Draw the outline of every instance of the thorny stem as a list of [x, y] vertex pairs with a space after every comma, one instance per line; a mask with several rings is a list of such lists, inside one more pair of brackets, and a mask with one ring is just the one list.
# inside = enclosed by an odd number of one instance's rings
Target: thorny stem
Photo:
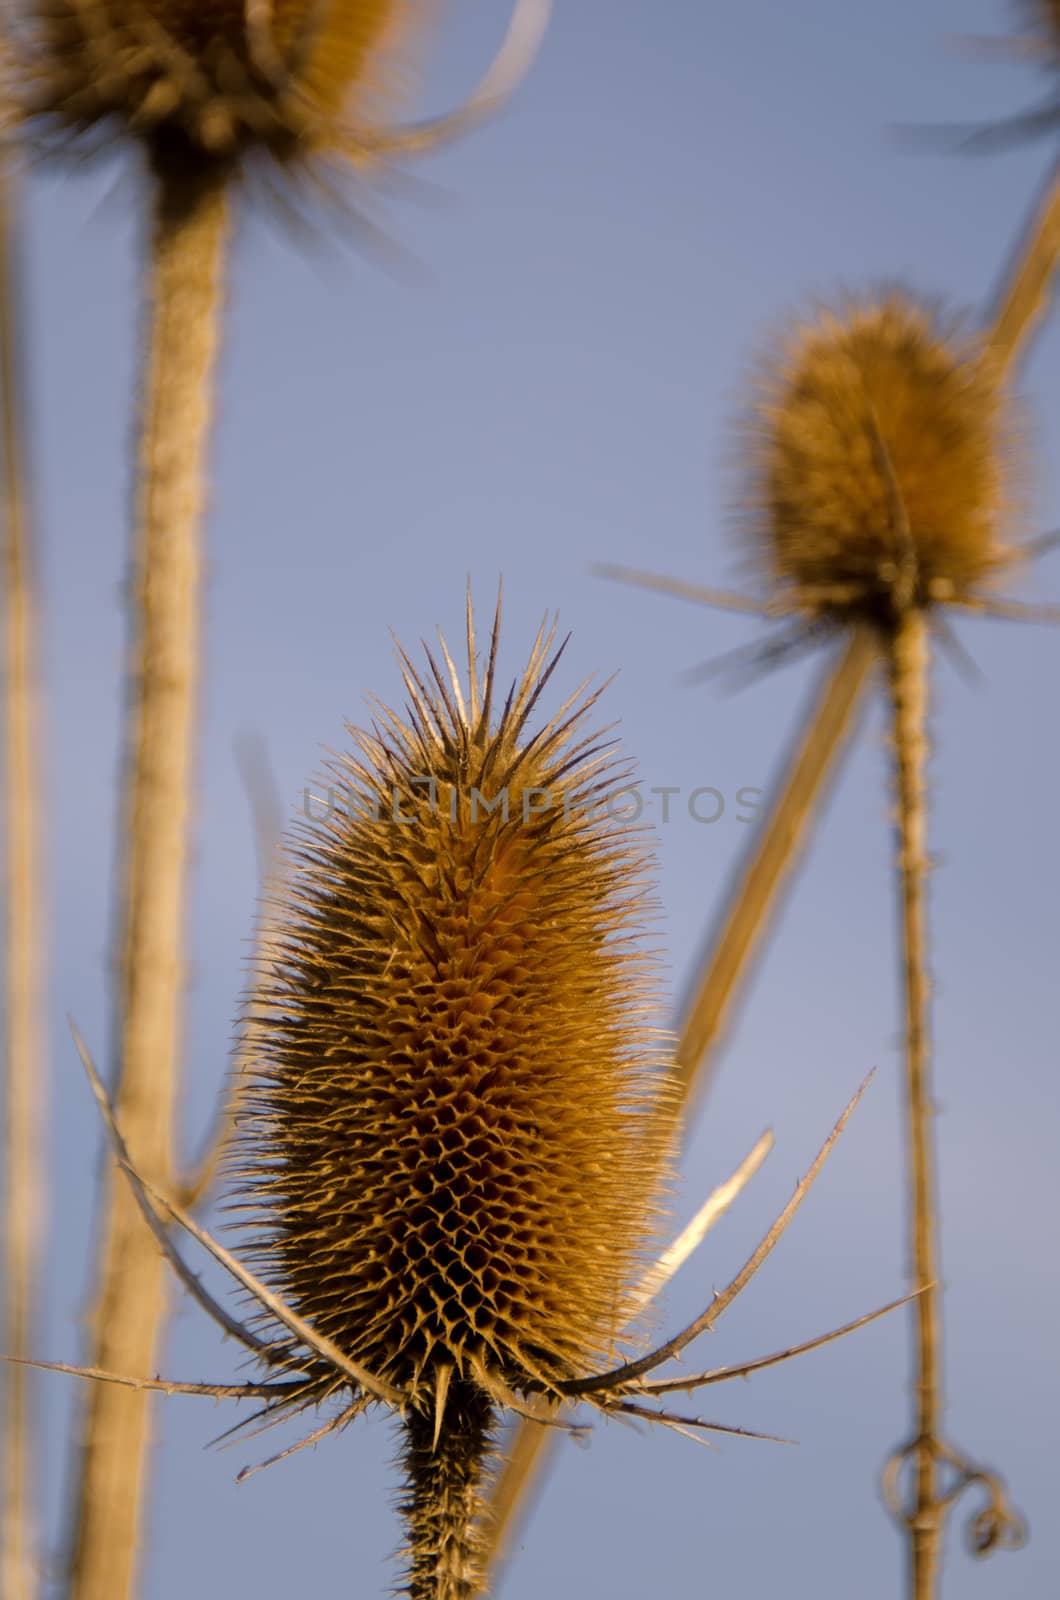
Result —
[[[22, 372], [15, 321], [18, 288], [12, 223], [11, 182], [6, 150], [0, 149], [0, 467], [3, 473], [3, 587], [5, 599], [4, 714], [5, 726], [6, 1093], [2, 1209], [4, 1224], [3, 1347], [14, 1356], [26, 1358], [32, 1346], [37, 1272], [44, 1208], [42, 1135], [47, 1061], [41, 1014], [43, 892], [39, 830], [38, 709], [35, 652], [35, 580], [31, 534], [22, 495]], [[33, 1500], [31, 1377], [28, 1368], [12, 1366], [4, 1372], [2, 1461], [0, 1467], [0, 1593], [8, 1600], [31, 1600], [38, 1591]]]
[[[142, 428], [139, 526], [132, 579], [132, 670], [127, 715], [123, 885], [117, 913], [118, 967], [116, 1006], [120, 1039], [115, 1094], [130, 1146], [145, 1175], [168, 1187], [172, 1170], [181, 1024], [186, 871], [199, 656], [200, 520], [227, 227], [224, 181], [160, 159], [155, 164], [156, 201], [149, 268], [149, 330]], [[83, 1424], [69, 1593], [73, 1600], [125, 1600], [135, 1592], [148, 1439], [148, 1396], [103, 1384], [92, 1386]], [[166, 1309], [164, 1263], [125, 1183], [110, 1177], [93, 1316], [94, 1365], [134, 1376], [153, 1373]]]
[[908, 1141], [912, 1204], [912, 1243], [916, 1330], [915, 1425], [915, 1503], [909, 1526], [912, 1600], [932, 1600], [937, 1588], [944, 1507], [938, 1484], [939, 1430], [942, 1401], [940, 1386], [940, 1292], [938, 1284], [937, 1216], [931, 1123], [934, 1112], [929, 1083], [929, 1047], [924, 886], [927, 867], [925, 783], [929, 649], [928, 623], [922, 611], [911, 607], [904, 611], [891, 636], [888, 663], [892, 704], [898, 864], [902, 910], [902, 962], [905, 996]]
[[436, 1436], [435, 1412], [410, 1408], [406, 1414], [403, 1458], [407, 1487], [400, 1507], [408, 1531], [406, 1587], [401, 1591], [412, 1600], [473, 1600], [486, 1593], [483, 1540], [479, 1530], [483, 1476], [492, 1445], [493, 1405], [487, 1395], [465, 1379], [453, 1378], [446, 1398], [445, 1411]]

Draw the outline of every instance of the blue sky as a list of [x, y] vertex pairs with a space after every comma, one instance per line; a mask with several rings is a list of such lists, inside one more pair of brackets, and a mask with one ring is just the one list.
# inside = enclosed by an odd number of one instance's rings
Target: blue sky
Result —
[[[730, 803], [713, 827], [677, 814], [658, 834], [670, 982], [679, 987], [749, 830], [737, 819], [736, 791], [770, 784], [820, 663], [793, 666], [732, 697], [679, 683], [681, 670], [754, 636], [748, 622], [602, 583], [587, 568], [605, 558], [719, 583], [739, 575], [740, 553], [727, 529], [734, 433], [748, 363], [772, 324], [811, 296], [895, 278], [974, 310], [984, 305], [1048, 164], [1044, 147], [966, 161], [897, 140], [895, 124], [1005, 116], [1039, 93], [1032, 69], [967, 59], [951, 36], [1004, 30], [1011, 12], [1000, 0], [709, 4], [699, 0], [564, 0], [534, 73], [505, 114], [372, 203], [403, 258], [391, 267], [330, 232], [300, 244], [259, 213], [244, 217], [232, 270], [207, 546], [206, 654], [186, 1059], [188, 1148], [198, 1140], [223, 1079], [254, 909], [254, 849], [231, 741], [260, 732], [292, 805], [369, 694], [400, 694], [387, 627], [412, 644], [440, 624], [458, 638], [466, 574], [484, 610], [504, 574], [507, 669], [516, 671], [545, 609], [574, 633], [559, 689], [618, 670], [605, 702], [648, 784], [718, 788]], [[1026, 1551], [972, 1564], [952, 1529], [946, 1593], [1037, 1600], [1060, 1581], [1053, 1440], [1060, 1424], [1055, 974], [1058, 960], [1055, 709], [1060, 638], [1046, 630], [971, 622], [958, 626], [983, 675], [974, 688], [940, 665], [934, 716], [932, 902], [950, 1434], [966, 1451], [1004, 1473], [1034, 1532]], [[70, 1011], [102, 1055], [135, 352], [141, 188], [119, 159], [85, 173], [34, 172], [28, 202], [35, 493], [45, 557], [55, 1067], [50, 1121], [54, 1192], [42, 1354], [77, 1359], [100, 1138], [62, 1018]], [[692, 1212], [768, 1124], [778, 1140], [767, 1167], [665, 1299], [664, 1326], [685, 1322], [749, 1252], [869, 1066], [880, 1070], [828, 1170], [774, 1258], [703, 1349], [704, 1364], [748, 1358], [813, 1334], [903, 1292], [906, 1277], [885, 727], [874, 702], [738, 1020], [684, 1160], [676, 1220]], [[906, 1426], [907, 1322], [898, 1316], [804, 1361], [709, 1396], [716, 1417], [798, 1439], [796, 1448], [734, 1440], [711, 1453], [675, 1436], [598, 1425], [587, 1450], [566, 1445], [505, 1578], [505, 1600], [594, 1590], [617, 1600], [690, 1593], [893, 1596], [902, 1550], [876, 1499], [875, 1474]], [[205, 1448], [235, 1417], [205, 1401], [171, 1400], [157, 1409], [158, 1477], [145, 1566], [147, 1600], [226, 1592], [382, 1594], [395, 1579], [394, 1429], [380, 1417], [237, 1488], [234, 1474], [269, 1447]], [[1053, 323], [1022, 371], [1037, 475], [1033, 528], [1059, 524], [1060, 329]], [[471, 82], [499, 33], [496, 4], [452, 0], [433, 61], [429, 99], [442, 106]], [[234, 1357], [193, 1307], [179, 1303], [164, 1367], [174, 1377], [223, 1379]], [[43, 1382], [48, 1526], [56, 1529], [65, 1484], [60, 1446], [74, 1384]], [[1060, 595], [1057, 556], [1033, 571], [1026, 593]]]

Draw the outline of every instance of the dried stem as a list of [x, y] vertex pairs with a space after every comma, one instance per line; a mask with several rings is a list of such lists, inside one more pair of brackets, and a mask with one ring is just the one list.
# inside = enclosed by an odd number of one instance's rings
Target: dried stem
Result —
[[674, 1066], [684, 1103], [702, 1089], [708, 1067], [741, 982], [749, 975], [752, 958], [770, 923], [779, 896], [798, 859], [798, 853], [829, 778], [855, 724], [855, 713], [879, 650], [869, 629], [856, 626], [836, 665], [827, 672], [822, 690], [806, 718], [788, 764], [783, 784], [771, 812], [750, 843], [747, 857], [740, 865], [722, 913], [711, 934], [682, 1010]]
[[1050, 172], [1033, 212], [1030, 223], [1006, 270], [994, 302], [989, 339], [991, 350], [1004, 369], [1015, 366], [1028, 344], [1035, 326], [1047, 312], [1052, 281], [1060, 254], [1060, 164], [1056, 164]]
[[[855, 714], [879, 650], [870, 631], [856, 628], [810, 710], [788, 764], [783, 786], [767, 820], [751, 840], [747, 858], [741, 863], [722, 914], [712, 933], [681, 1012], [674, 1066], [682, 1110], [702, 1086], [715, 1057], [725, 1023], [784, 886], [790, 876], [827, 781], [855, 725]], [[542, 1474], [554, 1441], [542, 1426], [524, 1420], [514, 1429], [489, 1498], [487, 1566], [494, 1571], [503, 1563], [516, 1524]], [[622, 569], [598, 569], [616, 577]]]
[[[32, 1348], [37, 1274], [44, 1220], [43, 1132], [47, 1058], [41, 1007], [44, 899], [39, 831], [41, 789], [39, 776], [35, 574], [30, 530], [23, 497], [23, 371], [15, 325], [19, 289], [12, 220], [12, 192], [5, 136], [0, 153], [0, 450], [2, 454], [5, 624], [6, 918], [6, 1095], [3, 1167], [4, 1281], [3, 1349], [24, 1358]], [[10, 1600], [32, 1600], [39, 1590], [33, 1493], [31, 1374], [25, 1365], [6, 1367], [3, 1384], [2, 1495], [0, 1507], [0, 1592]]]
[[[200, 522], [214, 363], [219, 329], [227, 207], [223, 180], [159, 163], [155, 164], [156, 204], [149, 273], [150, 331], [142, 430], [140, 526], [133, 573], [132, 678], [128, 708], [122, 899], [118, 911], [118, 1024], [121, 1039], [115, 1093], [129, 1144], [146, 1175], [166, 1186], [172, 1177], [180, 1047], [186, 876], [199, 656]], [[83, 1423], [73, 1553], [68, 1592], [74, 1600], [124, 1600], [136, 1591], [140, 1526], [145, 1504], [148, 1396], [94, 1384]], [[93, 1315], [94, 1365], [133, 1377], [153, 1373], [166, 1309], [164, 1263], [126, 1185], [109, 1179], [98, 1271], [98, 1296]]]
[[888, 662], [892, 703], [897, 820], [897, 845], [902, 913], [902, 955], [906, 1020], [907, 1128], [912, 1207], [912, 1243], [916, 1330], [915, 1427], [915, 1509], [909, 1520], [912, 1600], [931, 1600], [937, 1591], [944, 1512], [938, 1481], [942, 1398], [940, 1386], [940, 1293], [938, 1285], [937, 1215], [931, 1122], [934, 1113], [929, 1080], [929, 1045], [924, 886], [927, 867], [925, 783], [929, 649], [928, 623], [921, 610], [906, 609], [893, 631]]
[[472, 1600], [486, 1592], [480, 1526], [482, 1477], [491, 1447], [493, 1405], [484, 1393], [466, 1379], [453, 1378], [444, 1397], [444, 1415], [439, 1426], [434, 1414], [411, 1408], [406, 1415], [403, 1460], [408, 1485], [400, 1507], [408, 1529], [408, 1571], [404, 1593], [412, 1600]]

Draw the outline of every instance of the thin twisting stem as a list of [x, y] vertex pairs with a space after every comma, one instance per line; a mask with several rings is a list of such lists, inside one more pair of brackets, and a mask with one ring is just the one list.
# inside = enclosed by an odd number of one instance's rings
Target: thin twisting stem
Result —
[[944, 1510], [938, 1488], [939, 1429], [941, 1414], [937, 1215], [931, 1122], [933, 1112], [929, 1076], [928, 990], [924, 893], [927, 866], [925, 784], [929, 650], [928, 624], [922, 612], [913, 608], [905, 611], [892, 634], [889, 662], [893, 723], [898, 865], [902, 911], [902, 963], [905, 995], [908, 1141], [912, 1200], [912, 1245], [917, 1345], [915, 1388], [916, 1433], [915, 1460], [915, 1508], [909, 1524], [912, 1600], [933, 1600], [937, 1589]]
[[[15, 322], [18, 291], [7, 147], [0, 149], [0, 470], [3, 476], [4, 675], [6, 939], [5, 1010], [6, 1103], [4, 1121], [2, 1214], [4, 1227], [3, 1348], [13, 1356], [26, 1357], [32, 1348], [37, 1272], [44, 1218], [43, 1131], [47, 1062], [41, 1003], [43, 944], [41, 925], [44, 896], [42, 883], [36, 658], [36, 592], [31, 531], [22, 494], [22, 370]], [[32, 1600], [39, 1590], [35, 1538], [31, 1375], [26, 1365], [6, 1367], [3, 1377], [2, 1504], [0, 1508], [0, 1593], [8, 1600]]]
[[[115, 1093], [129, 1148], [147, 1176], [167, 1188], [171, 1180], [178, 1085], [191, 782], [199, 662], [200, 518], [221, 296], [227, 205], [221, 180], [158, 165], [149, 276], [149, 349], [143, 413], [139, 527], [133, 569], [131, 682], [127, 717], [124, 840], [121, 898], [117, 913], [119, 1054]], [[148, 1434], [148, 1397], [109, 1385], [93, 1385], [84, 1418], [69, 1593], [73, 1600], [125, 1600], [135, 1592]], [[94, 1366], [134, 1376], [153, 1373], [166, 1306], [164, 1263], [124, 1181], [108, 1182], [94, 1320]]]

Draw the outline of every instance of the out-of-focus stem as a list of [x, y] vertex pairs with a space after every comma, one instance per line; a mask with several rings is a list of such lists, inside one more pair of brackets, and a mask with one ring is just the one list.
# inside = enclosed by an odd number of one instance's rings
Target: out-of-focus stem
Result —
[[[142, 428], [140, 509], [132, 588], [132, 664], [127, 716], [122, 879], [118, 915], [117, 1023], [120, 1039], [114, 1097], [131, 1152], [144, 1176], [168, 1190], [173, 1176], [183, 996], [185, 904], [200, 642], [200, 523], [227, 228], [227, 205], [223, 179], [159, 162], [154, 173], [156, 198], [148, 283], [149, 327]], [[129, 1600], [136, 1591], [140, 1535], [148, 1478], [149, 1396], [110, 1385], [92, 1385], [83, 1425], [73, 1553], [67, 1593], [75, 1600]], [[132, 1376], [154, 1374], [167, 1305], [164, 1262], [125, 1185], [108, 1177], [93, 1322], [93, 1365]]]
[[[31, 534], [23, 493], [23, 372], [16, 321], [19, 296], [11, 180], [5, 147], [0, 146], [0, 464], [3, 478], [3, 526], [6, 920], [6, 1093], [2, 1204], [4, 1237], [3, 1350], [22, 1359], [32, 1354], [37, 1275], [44, 1225], [43, 1130], [47, 1072], [46, 1038], [42, 1018], [42, 988], [44, 891], [40, 845], [41, 786], [39, 769], [36, 640], [36, 588]], [[10, 1365], [3, 1372], [2, 1501], [0, 1508], [0, 1593], [8, 1600], [33, 1600], [40, 1590], [34, 1505], [32, 1377], [29, 1367]]]
[[859, 626], [854, 629], [836, 665], [826, 671], [823, 688], [803, 722], [774, 805], [735, 872], [723, 910], [711, 931], [679, 1015], [677, 1048], [673, 1065], [685, 1104], [704, 1089], [709, 1065], [742, 982], [749, 976], [753, 957], [767, 931], [785, 885], [793, 871], [817, 805], [855, 724], [855, 713], [879, 649], [870, 630]]
[[893, 719], [897, 854], [901, 911], [901, 962], [904, 979], [908, 1159], [911, 1189], [911, 1233], [916, 1339], [915, 1414], [915, 1501], [909, 1523], [911, 1600], [932, 1600], [937, 1591], [944, 1513], [938, 1486], [941, 1407], [937, 1218], [932, 1131], [933, 1106], [929, 1078], [928, 988], [924, 893], [927, 866], [925, 784], [929, 650], [928, 624], [922, 610], [908, 609], [893, 632], [888, 660]]
[[[710, 935], [680, 1011], [674, 1067], [682, 1113], [704, 1086], [729, 1014], [795, 863], [826, 784], [855, 726], [856, 714], [873, 665], [879, 660], [878, 641], [869, 629], [855, 628], [835, 665], [826, 670], [824, 683], [803, 722], [774, 805], [737, 868], [724, 908]], [[506, 1559], [515, 1527], [544, 1471], [556, 1439], [554, 1432], [525, 1419], [514, 1427], [490, 1492], [486, 1528], [488, 1569], [495, 1572]]]
[[1060, 255], [1060, 166], [1059, 162], [1051, 171], [1035, 204], [1030, 220], [1004, 272], [994, 299], [990, 323], [989, 346], [1003, 369], [1013, 368], [1025, 352], [1033, 330], [1048, 308], [1052, 282]]

